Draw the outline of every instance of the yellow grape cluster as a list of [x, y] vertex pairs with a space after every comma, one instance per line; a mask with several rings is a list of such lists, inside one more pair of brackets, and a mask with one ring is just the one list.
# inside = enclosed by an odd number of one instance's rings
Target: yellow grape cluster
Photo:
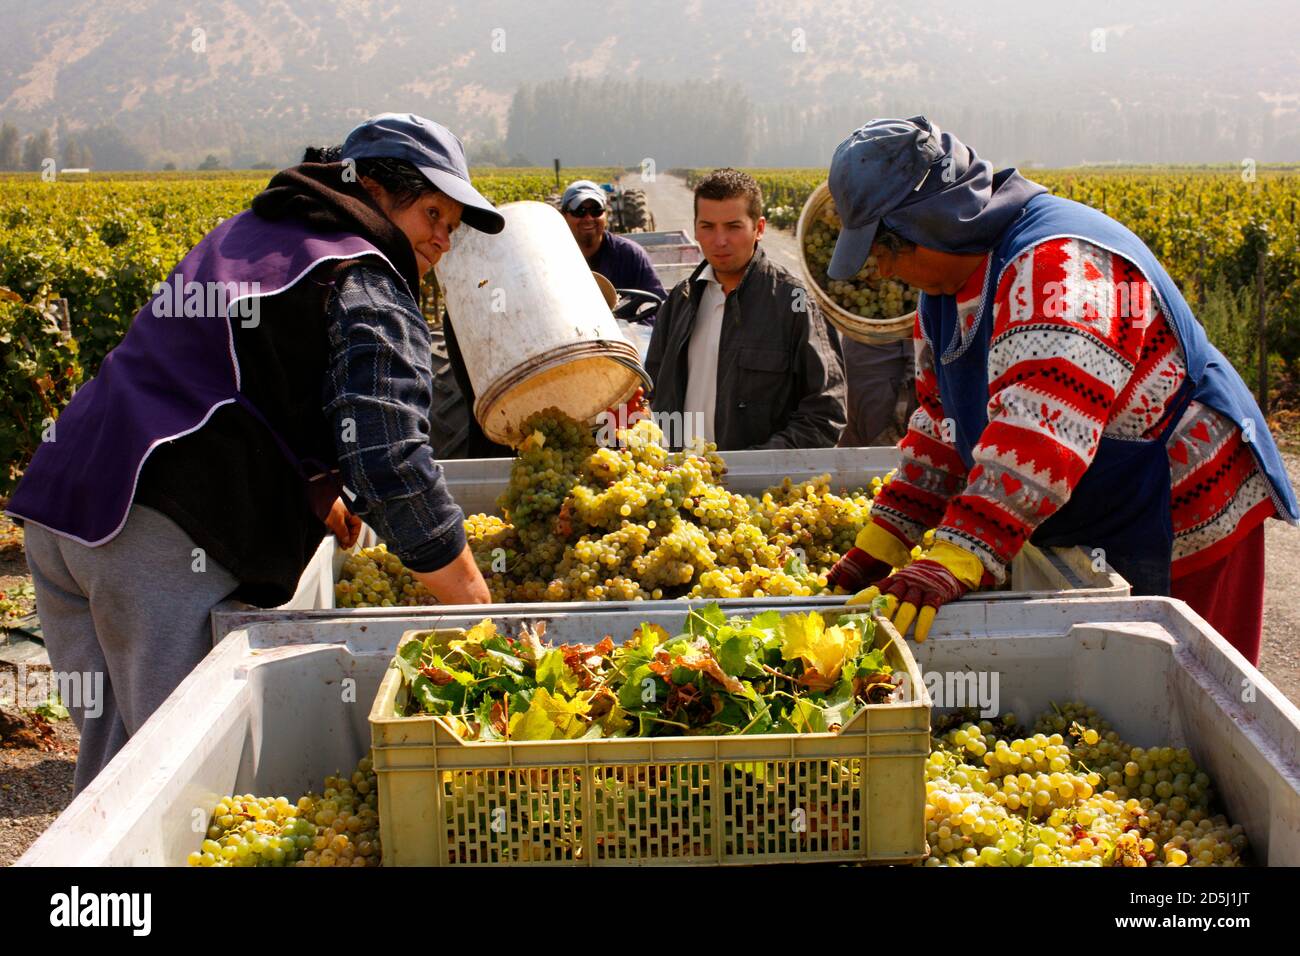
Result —
[[370, 756], [363, 757], [350, 777], [327, 777], [323, 794], [307, 794], [293, 804], [285, 797], [257, 797], [250, 794], [223, 798], [214, 809], [206, 836], [199, 850], [190, 853], [187, 860], [190, 866], [210, 867], [285, 866], [379, 866], [381, 850], [378, 832], [378, 786]]
[[[505, 517], [480, 513], [465, 520], [466, 537], [495, 602], [626, 601], [679, 597], [724, 598], [812, 595], [825, 585], [825, 575], [867, 522], [872, 501], [892, 475], [871, 478], [869, 488], [835, 494], [826, 475], [803, 483], [786, 480], [755, 497], [733, 493], [719, 483], [726, 465], [710, 446], [704, 453], [670, 453], [648, 439], [619, 449], [595, 448], [581, 460], [552, 444], [550, 458], [571, 482], [564, 498], [550, 492], [543, 520], [536, 497], [528, 499], [527, 535]], [[382, 545], [350, 555], [335, 589], [338, 607], [411, 606], [432, 603], [432, 597]], [[531, 467], [523, 456], [512, 469], [512, 489], [500, 502], [507, 509], [533, 481], [514, 483], [514, 475]], [[636, 426], [637, 437], [644, 439], [657, 435], [647, 421]], [[911, 551], [914, 559], [933, 541], [932, 531]], [[786, 567], [794, 555], [804, 567]]]
[[296, 865], [310, 867], [378, 867], [381, 861], [378, 810], [378, 784], [371, 757], [363, 757], [350, 777], [338, 776], [325, 778], [323, 794], [310, 794], [302, 799], [310, 804], [308, 811], [317, 830], [311, 845]]
[[467, 538], [495, 602], [629, 600], [675, 597], [809, 596], [825, 586], [825, 575], [866, 522], [872, 498], [883, 482], [875, 478], [869, 491], [833, 493], [827, 477], [800, 483], [788, 480], [756, 497], [733, 493], [722, 484], [726, 465], [713, 446], [679, 452], [665, 450], [659, 429], [648, 419], [619, 434], [620, 447], [596, 447], [589, 431], [551, 411], [533, 419], [523, 430], [530, 435], [513, 464], [508, 489], [499, 502], [503, 516], [474, 515], [466, 520]]
[[[345, 558], [335, 590], [335, 606], [345, 608], [368, 607], [422, 606], [433, 603], [433, 596], [382, 543], [373, 547], [360, 549]], [[480, 524], [485, 533], [491, 534], [486, 522]]]
[[[1209, 777], [1198, 771], [1187, 749], [1130, 747], [1103, 719], [1082, 703], [1070, 703], [1040, 718], [1032, 734], [1016, 735], [1014, 714], [998, 720], [963, 723], [936, 738], [927, 766], [926, 830], [931, 853], [926, 866], [1238, 866], [1248, 845], [1242, 828], [1211, 812]], [[1156, 777], [1150, 793], [1139, 795], [1131, 788], [1149, 772]], [[1122, 756], [1121, 787], [1110, 785]]]

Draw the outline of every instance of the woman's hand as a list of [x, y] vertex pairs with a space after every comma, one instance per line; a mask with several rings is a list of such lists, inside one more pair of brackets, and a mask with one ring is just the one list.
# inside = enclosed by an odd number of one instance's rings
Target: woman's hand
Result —
[[944, 541], [937, 541], [916, 561], [886, 578], [878, 584], [859, 592], [847, 601], [846, 605], [871, 605], [878, 596], [885, 596], [884, 616], [892, 620], [900, 635], [905, 637], [912, 623], [916, 621], [915, 640], [919, 643], [925, 640], [939, 608], [980, 586], [985, 570], [980, 558], [964, 549]]
[[350, 549], [356, 542], [362, 526], [362, 521], [348, 510], [342, 498], [336, 498], [324, 520], [327, 528], [333, 533], [340, 544], [345, 549]]
[[878, 583], [889, 575], [893, 569], [889, 563], [875, 558], [858, 547], [854, 547], [844, 554], [832, 568], [827, 577], [829, 586], [839, 589], [841, 593], [855, 594], [871, 585]]
[[412, 572], [413, 577], [430, 590], [439, 604], [488, 604], [491, 600], [489, 590], [467, 544], [462, 552], [449, 564], [435, 571], [427, 572]]

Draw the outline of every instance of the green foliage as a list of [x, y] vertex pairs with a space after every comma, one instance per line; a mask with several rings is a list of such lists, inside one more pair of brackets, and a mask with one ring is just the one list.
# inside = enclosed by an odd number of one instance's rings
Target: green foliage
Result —
[[1234, 289], [1226, 278], [1220, 277], [1204, 291], [1204, 301], [1198, 308], [1196, 302], [1191, 303], [1209, 337], [1236, 369], [1248, 382], [1253, 380], [1257, 359], [1257, 298], [1253, 284]]
[[120, 341], [136, 312], [149, 300], [154, 284], [163, 278], [201, 237], [226, 217], [243, 209], [267, 180], [264, 173], [256, 178], [238, 177], [159, 181], [45, 181], [35, 178], [0, 181], [0, 284], [30, 299], [44, 289], [69, 301], [72, 335], [78, 342], [87, 377], [92, 376], [106, 353]]
[[396, 716], [430, 714], [443, 717], [470, 740], [543, 740], [635, 736], [706, 735], [829, 732], [844, 726], [863, 705], [890, 699], [898, 686], [872, 618], [865, 615], [837, 616], [833, 625], [816, 612], [784, 615], [776, 611], [728, 619], [716, 603], [688, 612], [681, 633], [673, 636], [657, 625], [644, 624], [619, 648], [608, 635], [596, 645], [544, 646], [541, 633], [525, 626], [515, 638], [504, 635], [489, 618], [465, 633], [435, 631], [403, 644], [392, 664], [404, 675], [397, 701]]
[[[120, 342], [136, 312], [149, 301], [153, 289], [200, 239], [222, 220], [245, 209], [270, 178], [266, 171], [218, 171], [201, 173], [122, 173], [61, 176], [52, 183], [30, 174], [0, 174], [0, 285], [15, 294], [0, 304], [0, 321], [4, 328], [0, 436], [0, 493], [10, 489], [39, 441], [42, 419], [57, 415], [82, 377], [91, 378], [106, 354]], [[484, 194], [498, 204], [525, 199], [542, 200], [556, 191], [553, 169], [488, 170], [474, 180]], [[46, 302], [59, 296], [68, 299], [73, 343], [60, 338], [46, 316]], [[611, 169], [562, 169], [561, 185], [579, 177], [607, 181], [617, 172]]]
[[52, 299], [43, 290], [29, 302], [8, 289], [0, 286], [0, 462], [5, 463], [0, 475], [0, 493], [8, 494], [15, 485], [23, 467], [30, 458], [82, 379], [77, 343], [62, 331]]
[[71, 716], [61, 701], [57, 692], [53, 692], [46, 700], [32, 709], [33, 712], [51, 721], [66, 720]]

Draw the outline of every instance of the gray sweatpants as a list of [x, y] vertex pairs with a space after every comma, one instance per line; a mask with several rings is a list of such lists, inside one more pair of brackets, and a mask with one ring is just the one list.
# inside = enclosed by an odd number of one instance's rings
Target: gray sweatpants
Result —
[[82, 736], [74, 779], [75, 792], [82, 791], [211, 649], [210, 610], [237, 587], [238, 581], [224, 568], [200, 553], [188, 535], [164, 514], [145, 506], [133, 505], [121, 533], [94, 549], [28, 522], [25, 526], [26, 555], [33, 578], [38, 611], [53, 672], [81, 690], [80, 699], [64, 700]]

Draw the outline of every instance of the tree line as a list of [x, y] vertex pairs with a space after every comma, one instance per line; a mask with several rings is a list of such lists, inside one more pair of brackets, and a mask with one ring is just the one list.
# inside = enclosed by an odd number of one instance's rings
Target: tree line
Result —
[[1237, 163], [1250, 156], [1264, 162], [1300, 159], [1300, 123], [1292, 116], [1277, 117], [1267, 106], [1246, 106], [1231, 113], [1209, 107], [1169, 110], [1156, 108], [1103, 112], [1048, 108], [1020, 109], [882, 90], [823, 101], [753, 101], [738, 85], [702, 80], [663, 83], [574, 77], [519, 86], [510, 106], [504, 151], [516, 162], [546, 165], [554, 156], [576, 165], [633, 164], [650, 156], [661, 170], [677, 166], [826, 166], [838, 142], [872, 117], [925, 115], [998, 164], [1058, 167], [1092, 163], [1172, 164]]
[[[1266, 105], [1245, 105], [1231, 113], [1207, 106], [1101, 112], [1051, 107], [1015, 108], [883, 89], [828, 99], [755, 100], [736, 83], [698, 79], [668, 82], [573, 77], [520, 85], [512, 98], [503, 137], [465, 138], [472, 163], [499, 166], [547, 165], [557, 156], [568, 165], [634, 165], [650, 157], [658, 168], [716, 166], [825, 167], [837, 143], [871, 117], [924, 114], [999, 165], [1060, 167], [1089, 163], [1173, 164], [1238, 163], [1249, 157], [1264, 162], [1300, 159], [1300, 121], [1295, 114], [1278, 114]], [[40, 170], [43, 160], [54, 158], [60, 168], [143, 169], [192, 164], [207, 152], [204, 168], [261, 168], [293, 163], [301, 154], [303, 136], [292, 130], [269, 131], [226, 123], [221, 142], [161, 114], [151, 134], [139, 129], [128, 135], [111, 123], [69, 131], [61, 116], [43, 130], [20, 130], [12, 121], [0, 124], [0, 170]], [[150, 144], [170, 144], [166, 152]]]
[[24, 138], [18, 127], [11, 122], [0, 123], [0, 171], [41, 171], [46, 160], [55, 159], [59, 168], [88, 168], [94, 163], [94, 153], [90, 146], [84, 143], [73, 133], [62, 137], [57, 150], [50, 130], [46, 128], [30, 133]]

